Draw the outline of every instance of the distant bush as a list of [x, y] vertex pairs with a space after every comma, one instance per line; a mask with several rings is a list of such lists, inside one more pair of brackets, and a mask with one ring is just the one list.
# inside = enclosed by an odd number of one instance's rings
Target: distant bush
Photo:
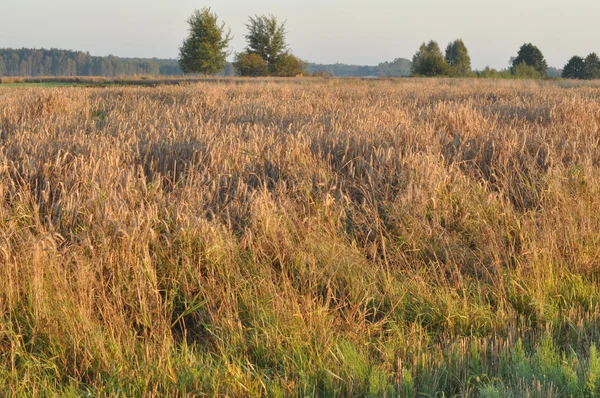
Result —
[[495, 79], [510, 79], [514, 78], [510, 71], [505, 69], [500, 71], [489, 67], [489, 66], [480, 71], [475, 72], [475, 75], [480, 78]]
[[286, 77], [293, 77], [298, 75], [303, 74], [306, 68], [306, 63], [297, 57], [291, 54], [287, 53], [280, 56], [276, 64], [275, 68], [277, 72], [277, 76]]
[[236, 54], [235, 59], [234, 66], [237, 72], [240, 76], [257, 77], [263, 76], [267, 76], [269, 73], [267, 62], [260, 56], [261, 55], [244, 52]]
[[524, 62], [522, 62], [513, 68], [512, 72], [515, 78], [520, 79], [538, 79], [542, 78], [541, 73], [533, 66], [531, 66]]
[[309, 77], [313, 77], [328, 78], [335, 77], [335, 75], [331, 74], [331, 73], [324, 70], [319, 70], [311, 73], [309, 72], [305, 73], [305, 76]]
[[540, 79], [541, 75], [534, 67], [530, 66], [523, 62], [511, 70], [509, 69], [498, 70], [488, 67], [487, 67], [480, 71], [475, 72], [475, 76], [480, 78], [493, 79]]

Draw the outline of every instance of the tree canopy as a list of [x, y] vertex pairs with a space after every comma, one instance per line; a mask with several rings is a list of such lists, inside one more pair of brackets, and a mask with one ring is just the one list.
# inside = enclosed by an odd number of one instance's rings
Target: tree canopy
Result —
[[584, 79], [600, 79], [600, 59], [596, 53], [591, 53], [585, 58], [584, 75]]
[[206, 75], [216, 73], [224, 69], [226, 65], [226, 60], [228, 53], [227, 49], [231, 38], [230, 32], [225, 33], [225, 23], [219, 25], [217, 15], [211, 12], [211, 9], [206, 7], [201, 10], [196, 10], [188, 20], [189, 28], [189, 35], [184, 41], [180, 48], [179, 65], [184, 73], [202, 73]]
[[445, 57], [446, 61], [450, 67], [451, 74], [455, 76], [469, 76], [471, 73], [471, 60], [466, 47], [462, 39], [458, 39], [453, 42], [450, 42], [446, 48]]
[[247, 41], [247, 47], [243, 52], [236, 54], [235, 60], [234, 64], [238, 73], [243, 76], [281, 76], [286, 77], [295, 76], [304, 72], [307, 64], [289, 52], [286, 40], [285, 22], [279, 22], [275, 16], [269, 15], [249, 17], [249, 22], [246, 26], [249, 33], [245, 36]]
[[256, 54], [262, 57], [266, 61], [270, 74], [277, 74], [277, 64], [281, 56], [287, 53], [285, 22], [280, 23], [276, 17], [272, 15], [262, 15], [249, 18], [249, 22], [246, 26], [249, 33], [245, 36], [248, 44], [246, 50], [250, 54]]
[[570, 58], [568, 62], [564, 67], [561, 77], [573, 79], [600, 79], [600, 57], [595, 53], [591, 53], [585, 58], [576, 55]]
[[581, 79], [585, 78], [585, 61], [582, 57], [578, 56], [572, 56], [569, 60], [565, 66], [562, 73], [562, 77], [564, 78], [577, 79]]
[[444, 57], [437, 42], [431, 40], [428, 44], [423, 43], [417, 53], [413, 57], [411, 71], [412, 76], [425, 76], [429, 77], [443, 75], [448, 75], [449, 71], [449, 66]]
[[548, 65], [542, 53], [539, 48], [530, 43], [526, 43], [521, 46], [516, 57], [512, 60], [511, 71], [514, 75], [518, 72], [517, 67], [523, 63], [534, 68], [538, 72], [540, 77], [545, 78], [547, 74]]

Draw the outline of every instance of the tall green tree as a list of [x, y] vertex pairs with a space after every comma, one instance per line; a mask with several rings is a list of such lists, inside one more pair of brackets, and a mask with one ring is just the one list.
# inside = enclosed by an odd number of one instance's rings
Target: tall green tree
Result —
[[563, 71], [561, 75], [562, 78], [577, 79], [581, 79], [585, 78], [585, 68], [586, 62], [582, 57], [578, 56], [574, 56], [569, 59], [568, 63], [564, 66]]
[[450, 66], [450, 70], [453, 75], [458, 76], [467, 76], [471, 74], [471, 60], [466, 47], [462, 39], [458, 39], [453, 42], [450, 42], [446, 48], [445, 57], [446, 61]]
[[585, 58], [584, 77], [586, 79], [600, 79], [600, 59], [596, 53], [591, 53]]
[[189, 35], [184, 41], [180, 48], [179, 61], [180, 67], [184, 73], [202, 73], [206, 75], [217, 73], [225, 68], [228, 54], [227, 50], [231, 39], [230, 31], [225, 32], [225, 23], [219, 24], [217, 15], [211, 12], [211, 9], [206, 7], [200, 10], [196, 10], [188, 20], [189, 28]]
[[426, 44], [424, 42], [417, 53], [413, 57], [411, 69], [411, 74], [414, 76], [426, 76], [428, 77], [448, 75], [450, 71], [449, 66], [444, 57], [437, 42], [433, 41], [433, 40]]
[[284, 21], [280, 23], [276, 17], [272, 15], [262, 15], [249, 18], [249, 23], [245, 26], [249, 29], [246, 37], [248, 44], [246, 52], [250, 54], [257, 54], [266, 62], [269, 72], [275, 76], [277, 73], [277, 67], [279, 60], [287, 51], [285, 24]]
[[530, 43], [526, 43], [521, 46], [519, 50], [516, 58], [512, 59], [511, 71], [514, 75], [517, 71], [517, 67], [523, 63], [534, 68], [539, 74], [543, 78], [547, 77], [547, 72], [548, 66], [546, 61], [542, 53], [539, 48]]

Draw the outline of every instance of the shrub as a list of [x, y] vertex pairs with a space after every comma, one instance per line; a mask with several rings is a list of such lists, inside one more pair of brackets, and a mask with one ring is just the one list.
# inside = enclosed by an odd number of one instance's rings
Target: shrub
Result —
[[267, 63], [260, 55], [246, 52], [236, 54], [234, 65], [237, 72], [240, 76], [247, 76], [251, 77], [268, 76], [269, 72]]

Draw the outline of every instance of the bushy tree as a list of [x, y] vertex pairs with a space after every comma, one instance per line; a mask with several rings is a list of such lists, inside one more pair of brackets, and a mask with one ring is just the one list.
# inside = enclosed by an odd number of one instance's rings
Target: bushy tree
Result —
[[277, 75], [284, 77], [294, 77], [299, 74], [303, 74], [306, 68], [306, 63], [297, 57], [288, 53], [286, 53], [281, 55], [278, 59], [276, 67]]
[[[248, 34], [245, 36], [248, 44], [244, 52], [236, 55], [236, 69], [238, 73], [244, 76], [283, 76], [287, 77], [294, 76], [304, 72], [306, 65], [303, 61], [289, 52], [286, 41], [285, 23], [279, 21], [275, 16], [269, 15], [251, 16], [247, 25]], [[262, 59], [261, 63], [258, 58]]]
[[280, 57], [287, 53], [287, 49], [285, 23], [280, 23], [275, 16], [269, 15], [260, 16], [250, 17], [249, 23], [245, 26], [249, 29], [246, 37], [248, 44], [246, 52], [250, 54], [258, 54], [267, 64], [270, 74], [277, 75], [277, 66]]
[[469, 76], [471, 73], [471, 60], [466, 47], [462, 39], [458, 39], [453, 42], [449, 43], [446, 48], [445, 59], [450, 67], [451, 74], [455, 76]]
[[538, 72], [540, 77], [545, 78], [547, 75], [547, 70], [548, 66], [546, 61], [542, 53], [539, 48], [530, 43], [526, 43], [528, 44], [523, 44], [520, 48], [516, 58], [512, 59], [511, 72], [516, 75], [517, 68], [523, 63], [534, 68]]
[[427, 77], [449, 75], [449, 66], [444, 57], [437, 43], [432, 40], [427, 44], [423, 43], [417, 53], [413, 57], [411, 71], [412, 76], [429, 76]]
[[228, 53], [227, 49], [231, 38], [230, 32], [225, 33], [225, 23], [219, 25], [217, 15], [211, 12], [210, 8], [205, 7], [201, 10], [196, 10], [188, 20], [189, 28], [189, 36], [184, 40], [183, 44], [180, 48], [179, 61], [179, 65], [184, 73], [202, 73], [206, 75], [217, 73], [225, 68]]
[[565, 66], [561, 75], [563, 78], [576, 79], [581, 79], [585, 78], [585, 68], [586, 62], [582, 57], [578, 56], [573, 56], [568, 62]]
[[237, 72], [241, 76], [256, 77], [268, 75], [268, 66], [266, 62], [260, 55], [246, 52], [237, 53], [235, 57], [234, 66]]
[[584, 79], [600, 79], [600, 59], [596, 53], [591, 53], [585, 58], [584, 75]]

